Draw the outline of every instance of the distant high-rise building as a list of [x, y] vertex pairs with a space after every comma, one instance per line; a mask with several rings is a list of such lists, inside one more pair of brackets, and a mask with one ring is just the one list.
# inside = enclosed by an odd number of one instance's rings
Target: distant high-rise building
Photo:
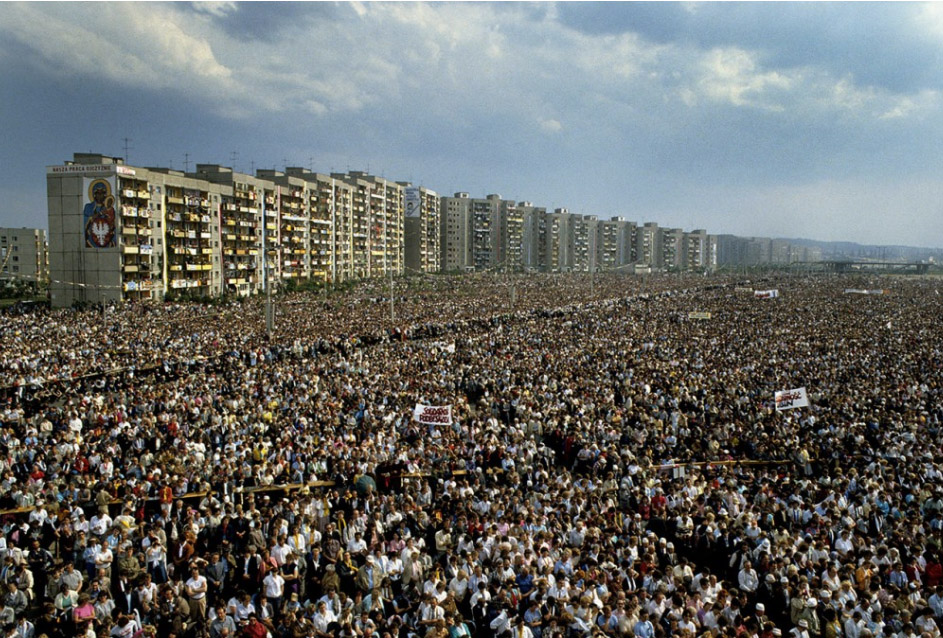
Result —
[[433, 191], [427, 188], [414, 186], [408, 182], [399, 182], [404, 189], [405, 214], [404, 225], [404, 240], [406, 249], [405, 266], [407, 273], [434, 273], [440, 270], [441, 249], [440, 251], [441, 198]]
[[0, 228], [0, 280], [8, 280], [19, 281], [44, 286], [48, 283], [49, 273], [47, 234], [45, 230], [33, 228]]
[[521, 245], [521, 266], [523, 270], [531, 272], [543, 269], [546, 262], [545, 243], [541, 240], [545, 233], [546, 217], [546, 209], [542, 207], [537, 207], [528, 201], [522, 201], [517, 203], [517, 208], [520, 214], [522, 228]]
[[471, 211], [471, 200], [467, 192], [457, 192], [453, 197], [442, 197], [440, 203], [440, 213], [442, 217], [440, 237], [441, 265], [442, 269], [447, 272], [458, 271], [462, 272], [474, 269], [473, 248], [473, 239], [474, 235]]
[[604, 271], [621, 268], [634, 262], [634, 247], [637, 224], [618, 217], [614, 217], [609, 220], [602, 220], [598, 222], [597, 259], [598, 269]]
[[657, 223], [653, 222], [647, 222], [641, 226], [637, 227], [636, 238], [636, 263], [645, 266], [649, 266], [655, 268], [661, 268], [664, 264], [663, 260], [664, 254], [662, 248], [662, 233]]
[[702, 269], [713, 270], [717, 265], [717, 237], [708, 234], [703, 228], [684, 233], [683, 268], [688, 269]]

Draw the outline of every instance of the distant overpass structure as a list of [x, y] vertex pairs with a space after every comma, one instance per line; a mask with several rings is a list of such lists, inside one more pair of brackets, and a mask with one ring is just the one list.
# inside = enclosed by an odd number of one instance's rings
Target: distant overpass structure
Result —
[[922, 262], [893, 262], [838, 260], [823, 260], [814, 262], [795, 262], [791, 265], [799, 269], [809, 271], [821, 271], [840, 274], [856, 273], [879, 274], [926, 274], [934, 264]]

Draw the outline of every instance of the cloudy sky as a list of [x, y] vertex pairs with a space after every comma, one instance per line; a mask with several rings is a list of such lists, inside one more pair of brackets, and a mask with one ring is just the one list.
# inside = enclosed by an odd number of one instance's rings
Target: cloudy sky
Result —
[[477, 197], [492, 193], [553, 208], [712, 232], [941, 247], [943, 239], [943, 4], [897, 3], [216, 3], [0, 3], [0, 195], [0, 225], [46, 226], [44, 167], [69, 159], [76, 150], [122, 155], [127, 137], [131, 165], [184, 167], [184, 161], [222, 163], [241, 171], [301, 164], [319, 172], [361, 170], [430, 187], [443, 195], [464, 190]]

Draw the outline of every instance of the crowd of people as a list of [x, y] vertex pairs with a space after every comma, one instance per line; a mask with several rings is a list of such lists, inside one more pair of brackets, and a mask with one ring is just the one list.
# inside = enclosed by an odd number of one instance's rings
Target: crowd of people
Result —
[[[123, 305], [95, 311], [47, 310], [0, 318], [0, 370], [5, 380], [0, 437], [0, 507], [6, 507], [0, 541], [0, 627], [7, 638], [174, 636], [180, 638], [476, 637], [557, 638], [600, 636], [647, 638], [939, 638], [943, 609], [943, 495], [940, 440], [942, 361], [939, 294], [933, 279], [884, 279], [877, 284], [841, 277], [788, 277], [760, 282], [715, 278], [608, 276], [432, 277], [398, 285], [391, 319], [387, 284], [367, 283], [343, 295], [281, 297], [272, 334], [267, 333], [259, 299], [215, 305]], [[802, 386], [808, 390], [809, 407], [777, 412], [773, 393]], [[449, 420], [427, 425], [414, 418], [416, 405], [448, 407]], [[846, 288], [881, 288], [886, 295], [847, 295]], [[754, 298], [753, 287], [779, 289], [777, 299]]]

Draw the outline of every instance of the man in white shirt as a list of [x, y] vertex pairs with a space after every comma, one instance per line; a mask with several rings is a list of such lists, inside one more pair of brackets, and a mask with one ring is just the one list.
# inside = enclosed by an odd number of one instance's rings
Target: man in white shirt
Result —
[[743, 566], [738, 575], [738, 582], [741, 590], [749, 594], [753, 594], [759, 585], [759, 578], [757, 572], [753, 569], [750, 561], [745, 561]]
[[424, 633], [429, 634], [435, 625], [444, 620], [444, 609], [438, 605], [434, 595], [426, 594], [418, 609], [419, 615], [418, 625], [424, 629]]
[[198, 565], [192, 565], [190, 571], [191, 573], [190, 578], [186, 581], [185, 586], [191, 613], [191, 619], [198, 627], [202, 627], [205, 623], [206, 617], [208, 583], [206, 577], [201, 574]]
[[367, 548], [367, 542], [362, 538], [362, 532], [356, 531], [353, 538], [347, 543], [347, 552], [356, 557], [362, 556], [365, 552]]
[[317, 610], [311, 620], [316, 634], [319, 638], [326, 638], [332, 635], [328, 630], [328, 626], [337, 622], [337, 617], [324, 601], [320, 601], [317, 606]]
[[93, 516], [89, 523], [89, 528], [92, 533], [99, 537], [104, 536], [110, 528], [112, 524], [112, 519], [108, 513], [106, 508], [103, 507], [99, 513]]
[[263, 581], [263, 589], [277, 616], [281, 608], [281, 604], [284, 593], [285, 580], [278, 571], [273, 570], [268, 573]]

